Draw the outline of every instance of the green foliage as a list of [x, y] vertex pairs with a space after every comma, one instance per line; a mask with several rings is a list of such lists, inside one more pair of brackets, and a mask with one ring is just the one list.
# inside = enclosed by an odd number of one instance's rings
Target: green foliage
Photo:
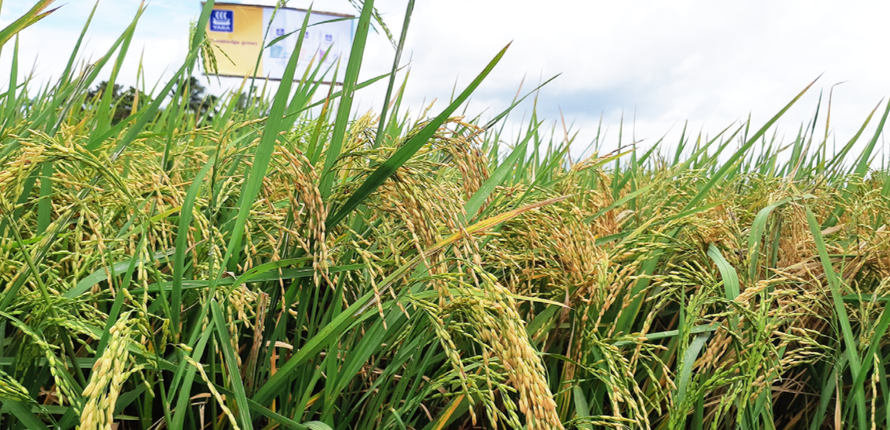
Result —
[[[151, 100], [146, 94], [132, 86], [124, 92], [122, 92], [123, 87], [118, 84], [114, 84], [111, 92], [112, 104], [111, 124], [115, 125], [134, 114], [139, 110], [148, 105]], [[102, 81], [93, 89], [87, 92], [86, 99], [88, 103], [100, 99], [107, 89], [108, 81]], [[89, 110], [95, 109], [92, 105], [87, 105], [83, 108]]]
[[[316, 68], [297, 80], [295, 58], [277, 92], [241, 87], [217, 99], [191, 74], [208, 46], [203, 32], [214, 2], [208, 1], [190, 33], [190, 53], [172, 79], [155, 92], [123, 87], [116, 80], [141, 12], [96, 66], [73, 73], [79, 42], [60, 80], [37, 94], [16, 74], [17, 43], [9, 83], [0, 98], [0, 429], [144, 428], [437, 429], [449, 428], [864, 429], [889, 427], [890, 311], [890, 171], [874, 162], [890, 107], [885, 106], [874, 136], [859, 140], [880, 105], [834, 158], [827, 153], [827, 136], [815, 136], [819, 112], [789, 145], [770, 139], [772, 127], [801, 95], [760, 128], [727, 128], [709, 141], [684, 133], [676, 143], [660, 141], [648, 151], [599, 152], [608, 143], [597, 136], [587, 159], [570, 158], [571, 139], [556, 140], [533, 111], [523, 135], [506, 142], [497, 126], [524, 97], [484, 125], [455, 114], [507, 51], [498, 51], [465, 90], [442, 111], [409, 116], [400, 105], [405, 83], [395, 84], [407, 31], [400, 33], [391, 74], [359, 81], [364, 43], [373, 22], [385, 29], [372, 1], [359, 2], [358, 33], [341, 91], [317, 92], [326, 71]], [[382, 115], [355, 116], [350, 105], [355, 93], [380, 78], [390, 80]], [[38, 19], [50, 2], [44, 1], [0, 35], [1, 43]], [[110, 81], [94, 84], [103, 66], [112, 68]], [[846, 155], [865, 147], [855, 161]], [[405, 27], [414, 2], [408, 1]]]
[[[217, 113], [216, 108], [219, 103], [218, 97], [214, 95], [206, 93], [206, 89], [200, 82], [198, 78], [191, 76], [184, 85], [175, 85], [171, 91], [171, 96], [176, 102], [181, 103], [186, 107], [187, 112], [193, 113], [197, 117], [212, 121], [213, 115]], [[239, 106], [242, 106], [247, 102], [239, 100]]]

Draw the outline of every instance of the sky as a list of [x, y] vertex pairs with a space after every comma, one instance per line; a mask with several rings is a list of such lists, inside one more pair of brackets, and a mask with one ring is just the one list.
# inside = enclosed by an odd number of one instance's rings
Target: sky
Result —
[[[890, 1], [765, 1], [725, 2], [682, 0], [599, 1], [443, 0], [417, 2], [411, 19], [402, 63], [410, 66], [410, 76], [403, 104], [416, 113], [436, 99], [431, 115], [446, 107], [452, 92], [464, 88], [505, 45], [511, 44], [505, 56], [469, 101], [468, 113], [488, 119], [508, 107], [521, 86], [524, 92], [555, 75], [561, 75], [539, 92], [536, 109], [539, 117], [548, 119], [547, 127], [556, 126], [557, 140], [564, 137], [561, 117], [576, 135], [573, 154], [580, 156], [597, 133], [601, 118], [607, 149], [617, 144], [618, 129], [623, 117], [625, 143], [634, 138], [644, 148], [665, 135], [669, 145], [675, 142], [686, 121], [691, 132], [710, 136], [751, 116], [753, 127], [759, 127], [817, 78], [815, 85], [781, 120], [776, 132], [788, 142], [812, 116], [823, 92], [823, 110], [817, 128], [824, 131], [824, 111], [829, 91], [833, 90], [829, 139], [840, 146], [852, 137], [878, 103], [890, 94], [890, 56], [885, 46], [890, 37]], [[189, 0], [151, 0], [140, 22], [119, 82], [134, 85], [141, 55], [149, 88], [171, 76], [186, 56], [189, 23], [198, 17], [201, 2]], [[42, 82], [60, 75], [92, 6], [94, 0], [68, 0], [59, 11], [20, 34], [20, 73], [35, 72], [35, 82]], [[101, 0], [83, 54], [96, 60], [126, 28], [139, 6], [139, 0]], [[383, 34], [370, 34], [360, 80], [389, 72], [395, 51]], [[394, 34], [400, 33], [408, 0], [376, 0], [375, 5]], [[354, 105], [356, 112], [379, 111], [384, 102], [385, 83], [359, 91]], [[5, 26], [31, 6], [32, 0], [5, 1], [0, 12], [0, 25]], [[519, 133], [533, 108], [531, 99], [515, 109], [506, 125], [509, 134]], [[359, 14], [348, 0], [315, 0], [314, 10]], [[0, 55], [0, 77], [8, 72], [12, 50], [8, 44]], [[209, 84], [216, 94], [241, 84], [237, 78]], [[292, 0], [287, 6], [307, 9], [311, 1]], [[866, 132], [874, 134], [875, 119]], [[243, 2], [269, 5], [272, 1]]]

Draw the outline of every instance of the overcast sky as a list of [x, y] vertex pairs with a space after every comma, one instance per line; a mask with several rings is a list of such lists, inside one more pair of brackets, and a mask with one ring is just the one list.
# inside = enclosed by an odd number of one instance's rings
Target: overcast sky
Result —
[[[525, 90], [556, 74], [563, 74], [542, 90], [538, 104], [539, 116], [557, 121], [561, 113], [579, 134], [576, 154], [594, 137], [601, 114], [610, 140], [617, 139], [619, 120], [624, 113], [626, 134], [650, 143], [670, 130], [675, 137], [687, 119], [692, 130], [713, 134], [751, 114], [755, 126], [760, 126], [814, 79], [823, 74], [809, 94], [790, 111], [778, 129], [789, 141], [813, 114], [820, 91], [826, 93], [836, 83], [832, 111], [832, 132], [839, 145], [849, 140], [878, 102], [890, 93], [890, 24], [890, 1], [837, 2], [833, 1], [633, 1], [419, 0], [412, 17], [403, 62], [410, 60], [411, 72], [405, 102], [414, 112], [438, 98], [433, 114], [444, 108], [456, 83], [458, 91], [468, 84], [501, 48], [513, 41], [508, 53], [471, 100], [470, 111], [493, 115], [507, 107], [525, 77]], [[172, 74], [185, 57], [189, 22], [197, 17], [200, 8], [198, 0], [152, 0], [140, 24], [119, 83], [134, 84], [138, 60], [142, 56], [149, 87]], [[59, 11], [21, 34], [21, 73], [29, 72], [36, 60], [36, 81], [59, 76], [94, 1], [69, 0]], [[85, 54], [97, 58], [128, 25], [138, 6], [138, 0], [102, 0], [90, 30]], [[361, 78], [384, 74], [391, 67], [394, 50], [383, 35], [371, 34]], [[394, 33], [400, 32], [407, 0], [378, 0], [375, 4]], [[384, 83], [358, 93], [357, 108], [379, 110], [383, 102]], [[33, 1], [5, 1], [0, 16], [0, 25], [6, 25], [25, 11]], [[347, 0], [316, 0], [314, 10], [358, 14]], [[0, 54], [0, 89], [8, 73], [11, 44]], [[528, 102], [518, 108], [510, 126], [516, 127], [533, 106]], [[215, 91], [231, 88], [241, 81], [227, 78]], [[289, 7], [307, 8], [310, 0], [293, 0]], [[818, 127], [825, 128], [823, 114]]]

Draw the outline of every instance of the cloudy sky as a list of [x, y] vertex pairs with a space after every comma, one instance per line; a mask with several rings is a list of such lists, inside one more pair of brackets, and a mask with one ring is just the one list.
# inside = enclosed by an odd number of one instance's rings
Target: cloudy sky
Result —
[[[627, 132], [647, 144], [666, 134], [675, 137], [688, 119], [690, 129], [712, 134], [751, 115], [755, 126], [760, 126], [821, 73], [816, 85], [780, 123], [779, 134], [792, 140], [800, 124], [813, 116], [820, 90], [827, 94], [834, 84], [845, 82], [834, 89], [831, 131], [839, 146], [851, 137], [880, 100], [890, 94], [890, 56], [885, 45], [890, 41], [890, 1], [751, 1], [725, 2], [684, 0], [656, 1], [551, 0], [547, 2], [519, 0], [420, 0], [411, 19], [404, 58], [411, 71], [405, 103], [415, 111], [437, 98], [433, 113], [444, 107], [456, 84], [458, 91], [470, 82], [500, 49], [512, 41], [509, 52], [471, 100], [469, 112], [492, 116], [509, 105], [524, 78], [526, 90], [557, 73], [562, 75], [542, 90], [538, 103], [539, 116], [556, 121], [562, 115], [578, 134], [576, 155], [593, 139], [601, 115], [610, 141], [616, 140], [622, 114]], [[173, 73], [185, 56], [189, 22], [197, 17], [200, 8], [198, 0], [152, 0], [138, 27], [120, 82], [133, 85], [141, 54], [149, 87]], [[35, 70], [37, 82], [59, 75], [94, 1], [69, 0], [58, 12], [21, 34], [21, 72]], [[125, 28], [138, 7], [138, 0], [102, 0], [88, 35], [87, 56], [99, 57]], [[383, 35], [371, 34], [361, 77], [368, 78], [389, 71], [395, 51]], [[378, 0], [375, 4], [394, 33], [400, 32], [407, 0]], [[379, 110], [383, 102], [384, 83], [359, 93], [358, 108]], [[314, 10], [358, 14], [347, 0], [315, 0]], [[7, 25], [33, 2], [5, 1], [0, 16], [0, 25]], [[533, 107], [529, 102], [519, 107], [508, 125], [516, 130]], [[6, 76], [11, 50], [8, 44], [0, 56], [0, 76]], [[241, 83], [229, 78], [213, 88], [217, 93]], [[290, 7], [307, 8], [310, 0], [292, 0]], [[824, 114], [818, 126], [824, 128]]]

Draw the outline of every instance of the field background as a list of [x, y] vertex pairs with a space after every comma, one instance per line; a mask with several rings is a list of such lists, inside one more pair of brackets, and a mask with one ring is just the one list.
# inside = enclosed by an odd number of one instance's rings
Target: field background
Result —
[[[686, 131], [677, 142], [659, 142], [642, 151], [619, 132], [617, 152], [599, 153], [604, 140], [595, 139], [585, 160], [570, 157], [571, 136], [532, 115], [519, 139], [505, 141], [501, 127], [512, 107], [488, 122], [463, 116], [461, 108], [509, 48], [497, 53], [466, 88], [458, 88], [446, 107], [410, 115], [400, 99], [405, 84], [392, 73], [372, 79], [389, 82], [388, 102], [375, 113], [356, 115], [352, 105], [364, 51], [370, 24], [380, 25], [370, 1], [363, 2], [350, 64], [301, 77], [288, 76], [274, 93], [252, 78], [221, 98], [202, 93], [194, 74], [213, 63], [204, 34], [212, 0], [193, 27], [189, 56], [169, 82], [124, 90], [118, 72], [124, 61], [137, 61], [129, 46], [139, 16], [98, 63], [81, 65], [75, 48], [59, 81], [36, 89], [12, 67], [0, 109], [0, 428], [166, 428], [315, 429], [569, 428], [864, 429], [889, 428], [890, 294], [890, 174], [881, 156], [890, 104], [879, 105], [855, 135], [838, 147], [829, 142], [830, 93], [793, 140], [779, 141], [771, 127], [811, 86], [763, 125], [746, 123], [706, 136]], [[0, 33], [2, 49], [17, 50], [16, 33], [53, 10], [46, 0]], [[311, 83], [326, 72], [343, 76], [344, 86], [328, 90]], [[393, 36], [399, 63], [405, 32]], [[107, 82], [96, 81], [102, 68], [113, 70]], [[536, 87], [517, 96], [535, 98]]]

